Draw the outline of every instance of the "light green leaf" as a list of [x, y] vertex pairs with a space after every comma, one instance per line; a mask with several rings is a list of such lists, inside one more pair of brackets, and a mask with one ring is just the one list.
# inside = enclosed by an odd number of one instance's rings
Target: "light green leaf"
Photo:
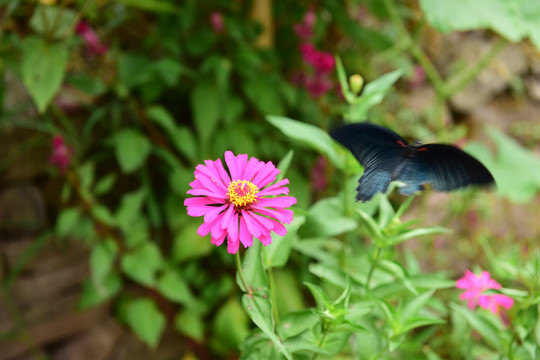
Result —
[[197, 301], [184, 278], [182, 278], [178, 270], [174, 269], [169, 269], [161, 276], [157, 282], [156, 286], [159, 292], [165, 296], [168, 299], [174, 302], [177, 302], [189, 307], [193, 306]]
[[22, 42], [22, 60], [21, 69], [23, 82], [35, 102], [40, 113], [44, 113], [49, 103], [53, 99], [60, 87], [64, 78], [67, 63], [69, 55], [68, 50], [64, 43], [48, 43], [39, 38], [33, 37], [26, 37]]
[[111, 271], [113, 267], [115, 260], [118, 254], [118, 246], [114, 241], [110, 240], [104, 240], [94, 245], [94, 246], [90, 254], [90, 267], [91, 271], [92, 279], [97, 282], [102, 282]]
[[396, 70], [392, 72], [384, 75], [366, 85], [360, 97], [357, 98], [349, 111], [346, 115], [346, 118], [351, 121], [361, 121], [366, 119], [369, 110], [374, 106], [380, 103], [391, 89], [393, 85], [399, 78], [402, 74], [401, 70]]
[[[248, 248], [246, 252], [242, 267], [245, 279], [248, 287], [255, 291], [268, 287], [268, 280], [266, 272], [264, 270], [263, 263], [261, 257], [261, 241], [255, 240], [252, 247]], [[244, 292], [247, 292], [247, 289], [244, 289], [239, 277], [237, 273], [237, 283]]]
[[127, 194], [122, 197], [120, 205], [115, 215], [116, 222], [121, 228], [125, 233], [130, 233], [133, 228], [134, 224], [140, 221], [142, 207], [147, 196], [146, 189], [142, 188], [138, 190]]
[[282, 237], [272, 232], [272, 243], [265, 247], [265, 265], [267, 268], [272, 267], [281, 267], [285, 265], [289, 258], [292, 244], [297, 235], [298, 228], [305, 222], [305, 217], [297, 215], [290, 225], [284, 225], [287, 229], [287, 234]]
[[117, 1], [126, 5], [141, 9], [142, 10], [146, 10], [159, 13], [176, 13], [179, 9], [175, 6], [168, 2], [159, 0], [119, 0]]
[[446, 32], [458, 30], [463, 31], [482, 29], [491, 29], [512, 42], [516, 42], [528, 36], [536, 47], [540, 50], [540, 2], [523, 0], [477, 0], [473, 1], [463, 0], [441, 0], [437, 1], [421, 0], [420, 5], [428, 21], [433, 27], [442, 32]]
[[112, 188], [117, 178], [117, 174], [113, 172], [99, 179], [96, 184], [93, 191], [95, 195], [102, 195], [108, 193]]
[[451, 232], [449, 229], [442, 227], [433, 226], [435, 227], [428, 227], [416, 229], [411, 230], [400, 234], [396, 236], [392, 236], [384, 242], [389, 246], [392, 245], [396, 245], [400, 243], [409, 239], [418, 237], [423, 236], [435, 234], [447, 233]]
[[122, 277], [116, 272], [111, 272], [101, 281], [94, 281], [90, 279], [86, 280], [84, 284], [78, 306], [83, 309], [98, 305], [110, 299], [119, 293], [122, 287]]
[[159, 125], [169, 133], [171, 133], [175, 130], [176, 126], [175, 121], [172, 115], [163, 107], [159, 105], [155, 105], [148, 107], [145, 111], [148, 118], [154, 122]]
[[249, 333], [249, 319], [241, 305], [236, 298], [231, 298], [220, 308], [214, 318], [213, 327], [215, 332], [214, 333], [219, 339], [226, 342], [229, 348], [237, 349], [238, 347]]
[[524, 203], [530, 201], [537, 194], [540, 189], [540, 157], [520, 145], [513, 139], [493, 128], [488, 128], [487, 131], [489, 135], [495, 142], [497, 146], [497, 155], [495, 158], [484, 145], [473, 142], [469, 143], [465, 149], [480, 160], [492, 173], [495, 179], [499, 194], [517, 203]]
[[274, 323], [272, 315], [272, 305], [270, 302], [270, 297], [266, 288], [264, 291], [259, 291], [252, 295], [242, 295], [242, 303], [245, 310], [256, 325], [274, 344], [278, 351], [284, 355], [286, 359], [291, 360], [293, 359], [290, 351], [286, 348], [278, 337], [274, 332]]
[[163, 264], [163, 260], [159, 249], [155, 243], [147, 243], [131, 252], [124, 255], [121, 260], [121, 268], [125, 274], [134, 280], [148, 286], [154, 286], [157, 271], [161, 269]]
[[468, 322], [470, 326], [480, 334], [486, 342], [490, 344], [493, 348], [499, 351], [503, 351], [501, 344], [499, 336], [501, 329], [495, 327], [493, 323], [484, 318], [480, 311], [474, 312], [469, 310], [465, 308], [455, 304], [450, 303], [450, 306], [453, 311], [461, 315]]
[[347, 102], [350, 104], [354, 103], [356, 97], [352, 92], [350, 89], [349, 84], [346, 73], [340, 58], [341, 57], [337, 56], [335, 57], [336, 61], [336, 67], [338, 78], [339, 81], [341, 86], [342, 92]]
[[175, 327], [179, 332], [184, 334], [200, 342], [204, 339], [205, 324], [200, 314], [189, 309], [184, 309], [178, 313], [175, 319], [174, 323]]
[[64, 237], [69, 236], [75, 229], [75, 228], [79, 223], [81, 219], [81, 214], [79, 208], [74, 207], [72, 208], [67, 208], [61, 211], [58, 217], [56, 225], [56, 231], [59, 237]]
[[204, 256], [212, 250], [213, 246], [211, 243], [209, 238], [203, 237], [197, 234], [197, 230], [200, 224], [196, 223], [190, 223], [183, 227], [175, 237], [173, 242], [172, 257], [174, 261], [179, 263], [186, 260]]
[[151, 144], [145, 135], [134, 129], [125, 129], [118, 133], [114, 138], [115, 152], [117, 160], [123, 173], [129, 173], [141, 167], [150, 153], [151, 148]]
[[354, 219], [346, 216], [343, 207], [343, 203], [342, 199], [335, 197], [331, 198], [325, 198], [320, 200], [309, 208], [306, 220], [306, 225], [302, 229], [302, 234], [308, 236], [332, 236], [344, 233], [352, 230], [356, 228], [358, 224]]
[[154, 301], [149, 298], [140, 298], [138, 299], [130, 300], [125, 303], [125, 311], [126, 321], [135, 334], [144, 342], [152, 348], [156, 347], [165, 328], [166, 321], [165, 317], [158, 308]]
[[56, 6], [44, 5], [38, 4], [30, 20], [30, 26], [35, 32], [41, 35], [50, 35], [54, 29], [53, 38], [57, 39], [62, 36], [66, 37], [73, 33], [71, 26], [74, 22], [76, 18], [76, 14], [73, 10], [63, 7], [61, 8]]
[[277, 116], [267, 116], [266, 119], [286, 136], [325, 155], [332, 163], [342, 169], [344, 165], [344, 160], [337, 152], [337, 146], [328, 133], [313, 125], [293, 120], [285, 117]]

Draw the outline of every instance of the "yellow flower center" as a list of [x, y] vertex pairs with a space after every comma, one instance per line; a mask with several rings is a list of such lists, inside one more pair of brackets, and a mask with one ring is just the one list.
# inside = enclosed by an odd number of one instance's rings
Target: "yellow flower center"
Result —
[[229, 200], [229, 202], [235, 205], [235, 207], [245, 207], [257, 201], [257, 197], [256, 195], [259, 191], [258, 187], [249, 181], [245, 180], [237, 180], [231, 182], [228, 187], [228, 191], [227, 193]]

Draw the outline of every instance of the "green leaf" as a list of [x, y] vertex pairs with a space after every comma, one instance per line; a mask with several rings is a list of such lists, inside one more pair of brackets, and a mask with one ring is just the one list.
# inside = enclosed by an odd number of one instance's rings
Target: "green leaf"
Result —
[[513, 139], [493, 128], [488, 128], [487, 131], [489, 135], [495, 142], [497, 146], [497, 156], [493, 157], [490, 152], [485, 146], [478, 143], [471, 142], [464, 148], [469, 152], [480, 160], [492, 173], [496, 182], [499, 194], [517, 203], [524, 203], [530, 201], [537, 194], [540, 189], [540, 157], [520, 145]]
[[101, 281], [95, 281], [90, 279], [86, 280], [83, 286], [81, 297], [78, 304], [80, 308], [85, 309], [102, 303], [110, 299], [120, 292], [122, 285], [122, 277], [116, 272], [111, 272]]
[[241, 305], [236, 298], [231, 298], [220, 308], [214, 318], [213, 326], [215, 335], [221, 340], [227, 343], [228, 347], [232, 349], [237, 349], [249, 332], [249, 319]]
[[169, 269], [161, 276], [157, 282], [156, 286], [159, 292], [165, 296], [169, 300], [180, 303], [188, 307], [192, 307], [197, 301], [184, 278], [182, 278], [178, 270], [174, 269]]
[[512, 42], [516, 42], [528, 36], [537, 48], [540, 49], [539, 23], [540, 19], [540, 3], [536, 1], [508, 0], [477, 0], [473, 1], [463, 0], [443, 0], [437, 1], [421, 0], [420, 4], [428, 22], [439, 31], [446, 32], [458, 30], [463, 31], [482, 29], [491, 29]]
[[195, 162], [197, 154], [197, 139], [192, 130], [185, 126], [180, 126], [171, 133], [172, 141], [176, 148], [189, 160]]
[[44, 113], [48, 105], [60, 88], [65, 74], [69, 53], [64, 43], [48, 43], [39, 38], [33, 37], [26, 37], [22, 42], [22, 60], [21, 69], [23, 82], [35, 102], [40, 113]]
[[[248, 287], [256, 291], [268, 287], [268, 280], [266, 272], [264, 270], [263, 263], [261, 257], [261, 243], [258, 241], [254, 241], [253, 246], [245, 251], [245, 258], [242, 265], [244, 276]], [[244, 288], [237, 273], [237, 283], [244, 292], [249, 292]]]
[[280, 84], [276, 78], [263, 75], [260, 75], [255, 77], [246, 79], [243, 83], [243, 89], [246, 97], [250, 99], [254, 106], [258, 109], [260, 113], [267, 115], [281, 115], [285, 113], [284, 105], [278, 90]]
[[141, 214], [143, 205], [145, 200], [147, 196], [146, 188], [142, 188], [138, 190], [127, 194], [122, 197], [120, 205], [115, 215], [116, 223], [124, 232], [129, 234], [133, 230], [134, 224], [141, 221], [142, 214]]
[[148, 286], [154, 286], [157, 271], [161, 269], [163, 264], [163, 260], [159, 249], [155, 243], [147, 243], [131, 252], [124, 255], [121, 260], [121, 268], [125, 274], [134, 280]]
[[272, 244], [265, 246], [265, 265], [267, 268], [272, 267], [283, 267], [287, 262], [289, 258], [293, 241], [296, 238], [298, 229], [305, 221], [305, 217], [296, 215], [290, 225], [284, 225], [287, 229], [286, 235], [282, 237], [272, 232]]
[[409, 239], [418, 237], [423, 236], [435, 234], [447, 233], [452, 232], [448, 229], [443, 227], [433, 226], [435, 227], [428, 227], [410, 230], [406, 232], [400, 234], [396, 236], [391, 237], [385, 241], [385, 244], [389, 246], [398, 244]]
[[165, 328], [166, 321], [165, 317], [158, 308], [154, 301], [149, 298], [138, 298], [140, 299], [129, 300], [125, 305], [125, 312], [126, 322], [138, 337], [149, 346], [152, 348], [156, 347]]
[[53, 38], [58, 39], [62, 37], [67, 37], [73, 33], [71, 26], [76, 21], [76, 14], [73, 10], [63, 7], [61, 8], [56, 6], [44, 5], [39, 4], [35, 9], [29, 24], [34, 31], [39, 34], [48, 36], [52, 34]]
[[155, 105], [148, 107], [145, 111], [147, 117], [155, 123], [159, 125], [169, 133], [173, 133], [176, 128], [175, 121], [173, 117], [168, 111], [168, 110], [163, 107], [159, 105]]
[[200, 342], [204, 340], [205, 323], [202, 318], [200, 314], [189, 309], [185, 309], [180, 311], [175, 318], [174, 324], [176, 329], [180, 332]]
[[342, 199], [335, 197], [332, 198], [325, 198], [320, 200], [309, 208], [306, 220], [306, 225], [302, 229], [302, 234], [305, 236], [335, 236], [355, 229], [359, 224], [352, 218], [346, 217]]
[[320, 321], [320, 317], [310, 310], [301, 310], [303, 311], [292, 312], [285, 315], [281, 317], [279, 325], [277, 329], [278, 334], [281, 338], [286, 339], [293, 337], [311, 329], [317, 325]]
[[218, 88], [212, 81], [200, 81], [191, 92], [191, 106], [193, 113], [193, 121], [198, 134], [203, 144], [206, 144], [210, 139], [217, 127], [222, 111], [222, 105]]
[[342, 92], [347, 102], [350, 104], [354, 103], [356, 99], [356, 97], [350, 89], [349, 84], [346, 73], [340, 58], [341, 57], [337, 56], [335, 57], [336, 61], [336, 68], [339, 81], [341, 86]]
[[280, 181], [284, 178], [286, 173], [288, 169], [291, 164], [294, 154], [294, 150], [290, 149], [288, 152], [280, 161], [277, 166], [277, 167], [280, 171], [280, 172], [277, 177], [276, 182]]
[[403, 325], [402, 330], [401, 328], [401, 333], [407, 333], [412, 330], [416, 328], [431, 325], [441, 325], [447, 323], [442, 319], [441, 319], [434, 317], [429, 317], [425, 316], [427, 317], [412, 317], [408, 318], [406, 322]]
[[314, 284], [308, 282], [304, 282], [304, 285], [306, 285], [312, 294], [319, 310], [323, 311], [330, 308], [331, 306], [330, 300], [321, 287], [318, 286]]
[[325, 155], [332, 163], [342, 169], [344, 165], [344, 160], [337, 152], [337, 146], [329, 134], [317, 127], [310, 124], [304, 123], [280, 116], [266, 116], [267, 121], [269, 122], [281, 131], [284, 135]]
[[404, 323], [410, 318], [417, 316], [420, 310], [424, 307], [434, 294], [434, 291], [429, 291], [421, 294], [417, 296], [415, 296], [413, 300], [405, 304], [401, 316]]
[[197, 258], [204, 256], [211, 252], [213, 246], [211, 243], [209, 238], [198, 235], [197, 230], [200, 225], [199, 223], [191, 223], [182, 227], [182, 228], [174, 238], [172, 252], [172, 259], [176, 262], [180, 263], [185, 261], [185, 260]]
[[347, 119], [351, 121], [358, 121], [365, 120], [370, 109], [381, 102], [389, 91], [391, 90], [393, 85], [399, 78], [402, 74], [401, 70], [397, 70], [384, 75], [366, 85], [360, 97], [357, 98], [346, 116]]
[[118, 254], [118, 246], [114, 241], [110, 240], [104, 240], [94, 245], [94, 246], [90, 254], [90, 266], [92, 278], [96, 283], [102, 282], [106, 278], [113, 268], [114, 263], [116, 258]]
[[272, 315], [272, 306], [270, 302], [270, 297], [266, 288], [264, 291], [259, 291], [250, 296], [246, 294], [242, 296], [242, 303], [245, 310], [256, 325], [274, 344], [278, 351], [284, 355], [286, 359], [291, 360], [293, 359], [289, 350], [285, 348], [278, 336], [274, 332], [274, 323]]
[[151, 144], [145, 135], [134, 129], [125, 129], [115, 135], [114, 140], [116, 158], [123, 173], [130, 173], [142, 166], [150, 153], [151, 148]]
[[58, 217], [56, 224], [56, 233], [61, 237], [66, 237], [70, 235], [74, 231], [76, 226], [80, 223], [81, 219], [81, 214], [79, 208], [74, 207], [72, 208], [67, 208], [61, 211]]
[[108, 193], [112, 188], [117, 178], [117, 174], [113, 172], [108, 175], [103, 177], [104, 178], [99, 179], [95, 186], [93, 191], [95, 195], [102, 195]]
[[159, 0], [118, 0], [119, 2], [124, 4], [130, 6], [143, 10], [147, 10], [152, 12], [165, 13], [176, 13], [179, 9], [175, 6], [168, 2]]
[[283, 358], [276, 350], [271, 341], [265, 334], [260, 331], [261, 330], [256, 329], [247, 337], [245, 339], [241, 347], [242, 352], [241, 355], [240, 360], [258, 360], [262, 359], [269, 360], [282, 360]]
[[468, 322], [470, 326], [480, 334], [484, 340], [488, 343], [494, 348], [499, 351], [503, 351], [500, 340], [499, 335], [501, 329], [496, 328], [492, 322], [488, 321], [485, 317], [481, 316], [481, 312], [474, 312], [467, 309], [458, 305], [451, 303], [450, 306], [452, 310], [462, 316]]

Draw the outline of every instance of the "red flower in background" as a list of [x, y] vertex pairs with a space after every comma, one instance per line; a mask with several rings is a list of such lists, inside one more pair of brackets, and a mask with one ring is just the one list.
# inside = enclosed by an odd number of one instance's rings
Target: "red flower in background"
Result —
[[311, 8], [305, 15], [302, 23], [298, 23], [294, 25], [294, 30], [298, 37], [301, 43], [299, 49], [302, 55], [303, 60], [308, 66], [309, 70], [300, 76], [296, 75], [292, 81], [296, 84], [304, 86], [310, 95], [314, 98], [318, 98], [331, 90], [334, 84], [329, 75], [333, 70], [335, 66], [335, 60], [332, 54], [317, 50], [313, 44], [309, 42], [313, 35], [313, 28], [316, 18], [314, 11]]
[[87, 50], [90, 55], [102, 56], [108, 51], [108, 46], [104, 45], [99, 37], [90, 26], [86, 21], [81, 21], [75, 26], [76, 33], [80, 35], [84, 40]]
[[73, 153], [73, 149], [65, 144], [62, 136], [58, 134], [55, 134], [52, 140], [52, 152], [49, 159], [50, 164], [56, 166], [62, 174], [65, 174], [71, 160]]
[[210, 22], [212, 29], [215, 33], [219, 34], [223, 33], [225, 28], [222, 14], [219, 12], [212, 12], [210, 15]]

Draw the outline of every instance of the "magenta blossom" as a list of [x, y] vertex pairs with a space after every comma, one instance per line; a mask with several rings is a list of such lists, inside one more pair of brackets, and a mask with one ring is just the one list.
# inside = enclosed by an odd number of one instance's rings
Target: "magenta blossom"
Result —
[[326, 73], [330, 72], [334, 69], [335, 65], [335, 60], [332, 54], [316, 50], [314, 46], [306, 43], [301, 45], [300, 48], [304, 61], [313, 66], [316, 73]]
[[259, 239], [265, 246], [271, 243], [271, 231], [283, 237], [287, 231], [282, 223], [289, 224], [293, 218], [293, 210], [284, 209], [296, 203], [296, 197], [277, 195], [288, 195], [289, 190], [285, 185], [289, 183], [286, 178], [273, 184], [279, 171], [270, 161], [266, 163], [253, 157], [248, 160], [248, 155], [242, 154], [236, 156], [230, 151], [225, 151], [225, 160], [228, 172], [224, 167], [220, 159], [214, 161], [206, 159], [204, 165], [198, 164], [194, 173], [196, 179], [190, 183], [191, 188], [187, 193], [196, 197], [186, 199], [184, 204], [187, 208], [188, 215], [196, 217], [204, 215], [204, 221], [197, 231], [199, 235], [204, 236], [211, 233], [211, 243], [217, 246], [222, 244], [227, 236], [227, 251], [232, 254], [237, 252], [241, 243], [246, 247], [252, 246], [254, 237]]
[[65, 144], [62, 136], [58, 134], [53, 136], [52, 143], [52, 152], [49, 159], [50, 164], [56, 166], [62, 174], [65, 174], [69, 165], [73, 153], [73, 149]]
[[210, 22], [212, 29], [215, 33], [219, 34], [223, 33], [224, 29], [225, 29], [223, 17], [221, 13], [219, 12], [212, 12], [210, 15]]
[[467, 290], [460, 295], [460, 300], [468, 300], [468, 306], [472, 311], [478, 305], [483, 308], [490, 311], [494, 314], [499, 314], [501, 307], [507, 310], [513, 306], [514, 300], [509, 296], [501, 294], [484, 294], [483, 292], [490, 289], [494, 289], [497, 290], [501, 288], [501, 285], [491, 278], [489, 272], [483, 271], [479, 276], [468, 270], [467, 269], [464, 276], [456, 281], [456, 287]]
[[315, 13], [311, 7], [305, 14], [302, 22], [294, 24], [293, 28], [298, 37], [303, 41], [309, 41], [313, 36], [313, 29], [316, 19]]
[[87, 50], [87, 52], [91, 55], [103, 56], [107, 51], [108, 47], [102, 43], [99, 37], [90, 26], [86, 21], [80, 21], [76, 26], [76, 33], [80, 35], [84, 39]]

